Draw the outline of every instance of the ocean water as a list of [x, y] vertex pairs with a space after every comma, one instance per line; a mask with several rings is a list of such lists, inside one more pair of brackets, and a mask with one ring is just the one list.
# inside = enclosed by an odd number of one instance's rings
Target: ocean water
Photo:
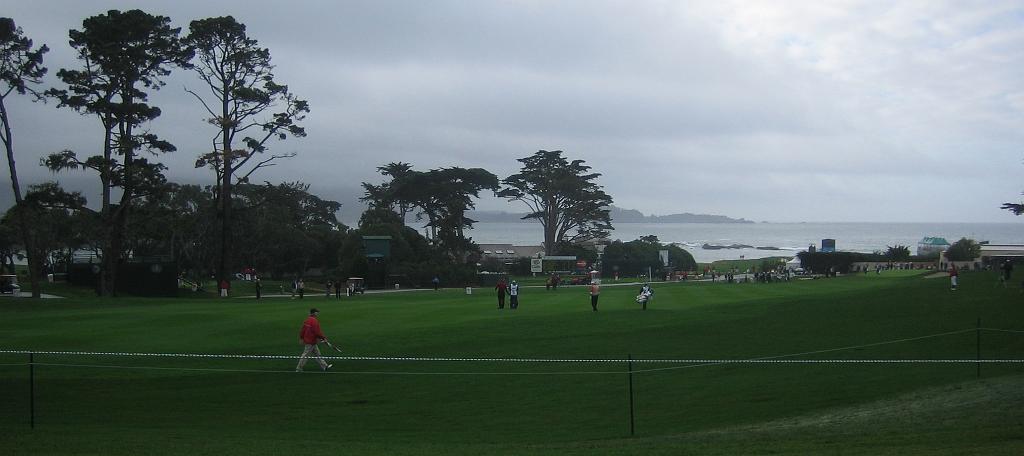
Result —
[[[995, 244], [1024, 244], [1024, 216], [1021, 223], [752, 223], [748, 224], [730, 223], [725, 224], [703, 223], [617, 223], [609, 238], [630, 241], [646, 235], [655, 235], [663, 242], [677, 243], [691, 253], [699, 263], [725, 259], [753, 259], [774, 256], [792, 256], [813, 244], [820, 249], [822, 239], [835, 239], [837, 250], [869, 253], [877, 250], [884, 251], [887, 246], [906, 245], [916, 255], [917, 243], [924, 237], [944, 237], [951, 243], [963, 237]], [[544, 239], [540, 223], [530, 222], [515, 223], [477, 223], [466, 234], [478, 243], [510, 243], [516, 245], [540, 245]], [[721, 245], [743, 244], [756, 248], [709, 250], [701, 248], [704, 244]], [[755, 247], [773, 247], [781, 250], [760, 250]]]

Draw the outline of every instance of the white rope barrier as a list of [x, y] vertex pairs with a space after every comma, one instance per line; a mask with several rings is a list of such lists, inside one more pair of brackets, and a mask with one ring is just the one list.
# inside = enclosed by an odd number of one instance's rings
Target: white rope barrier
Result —
[[988, 328], [978, 328], [985, 331], [1003, 332], [1010, 333], [1024, 333], [1024, 330], [1012, 330], [1008, 329]]
[[[301, 374], [418, 376], [562, 376], [638, 374], [716, 365], [741, 364], [801, 364], [805, 365], [814, 364], [979, 364], [1024, 364], [1024, 359], [856, 359], [798, 360], [779, 360], [734, 359], [730, 360], [679, 360], [692, 361], [693, 365], [663, 368], [632, 370], [602, 371], [513, 372], [451, 372], [369, 371], [308, 371]], [[202, 368], [143, 366], [131, 366], [100, 364], [82, 364], [35, 362], [31, 365], [42, 366], [109, 369], [219, 373], [241, 373], [296, 374], [295, 370]]]
[[[1020, 363], [1024, 360], [1012, 359], [866, 359], [788, 360], [782, 358], [787, 358], [901, 343], [978, 331], [979, 330], [1024, 333], [1023, 331], [988, 328], [971, 328], [960, 330], [909, 338], [835, 348], [753, 358], [733, 359], [671, 359], [667, 358], [633, 359], [572, 358], [568, 359], [552, 358], [476, 357], [428, 357], [406, 356], [321, 356], [324, 360], [349, 361], [396, 361], [419, 362], [483, 362], [506, 363], [608, 363], [687, 364], [687, 366], [640, 370], [633, 372], [651, 372], [665, 370], [727, 364], [761, 364], [784, 363], [794, 364], [881, 363]], [[0, 350], [0, 354], [26, 354], [69, 356], [146, 357], [163, 358], [249, 359], [298, 360], [301, 355], [257, 355], [235, 354], [171, 353], [63, 351], [31, 350]]]
[[[734, 364], [738, 363], [753, 364], [848, 363], [942, 363], [961, 362], [965, 363], [988, 362], [1024, 362], [1016, 359], [991, 359], [987, 360], [967, 359], [776, 359], [766, 358], [722, 359], [560, 359], [534, 358], [451, 358], [429, 357], [388, 357], [366, 356], [324, 356], [306, 358], [312, 360], [320, 358], [327, 360], [352, 361], [399, 361], [422, 362], [491, 362], [514, 363], [631, 363], [666, 364]], [[139, 357], [230, 359], [300, 359], [299, 355], [233, 355], [199, 354], [144, 353], [86, 352], [5, 350], [0, 353], [18, 354], [84, 356]]]
[[[340, 370], [324, 371], [304, 371], [305, 374], [360, 375], [419, 375], [423, 376], [452, 375], [479, 376], [509, 375], [532, 376], [541, 375], [620, 375], [628, 371], [573, 371], [551, 372], [418, 372], [396, 371], [344, 371]], [[36, 366], [46, 366], [138, 370], [185, 371], [231, 373], [271, 373], [296, 374], [295, 370], [243, 369], [199, 368], [159, 367], [151, 366], [132, 366], [85, 364], [46, 363], [35, 362]]]
[[[356, 361], [471, 362], [545, 363], [639, 363], [662, 364], [803, 364], [826, 363], [1005, 363], [1024, 363], [1024, 359], [839, 359], [786, 359], [764, 358], [714, 359], [559, 359], [537, 358], [450, 358], [428, 357], [384, 357], [362, 356], [311, 356], [306, 359], [314, 360], [320, 358], [327, 360]], [[86, 356], [139, 357], [240, 359], [300, 359], [298, 355], [234, 355], [200, 354], [145, 353], [87, 352], [53, 351], [0, 350], [0, 353], [15, 354]], [[26, 365], [30, 363], [6, 364], [7, 365]], [[36, 361], [36, 365], [43, 364]]]
[[891, 344], [908, 342], [926, 339], [971, 332], [976, 331], [976, 329], [966, 329], [916, 337], [893, 340], [859, 345], [844, 347], [804, 352], [757, 358], [755, 359], [773, 359], [816, 354], [839, 351], [858, 349]]

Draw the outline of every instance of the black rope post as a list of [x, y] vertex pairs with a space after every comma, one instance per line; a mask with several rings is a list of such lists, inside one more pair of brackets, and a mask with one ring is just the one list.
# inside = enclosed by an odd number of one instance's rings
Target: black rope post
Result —
[[35, 424], [35, 416], [34, 393], [34, 354], [29, 352], [29, 380], [30, 386], [29, 390], [30, 420], [30, 428], [34, 430]]
[[630, 429], [630, 435], [631, 437], [635, 435], [635, 425], [634, 402], [633, 377], [633, 368], [631, 353], [628, 357], [628, 374], [629, 396]]
[[976, 377], [980, 379], [981, 363], [981, 356], [980, 339], [981, 329], [980, 316], [977, 320], [976, 333], [976, 358], [978, 361], [976, 364]]

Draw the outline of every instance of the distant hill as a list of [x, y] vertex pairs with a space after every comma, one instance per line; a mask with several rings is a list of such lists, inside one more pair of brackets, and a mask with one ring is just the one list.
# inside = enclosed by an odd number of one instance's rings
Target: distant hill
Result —
[[619, 208], [615, 206], [611, 206], [611, 217], [613, 222], [628, 223], [755, 223], [742, 218], [736, 219], [727, 216], [717, 215], [684, 213], [665, 215], [646, 215], [636, 210]]
[[[720, 215], [697, 214], [687, 213], [664, 215], [646, 215], [636, 210], [619, 208], [611, 205], [611, 218], [613, 223], [725, 223], [755, 223], [742, 218], [738, 219]], [[494, 223], [508, 223], [521, 222], [525, 213], [512, 213], [501, 211], [472, 211], [466, 215], [477, 222]]]

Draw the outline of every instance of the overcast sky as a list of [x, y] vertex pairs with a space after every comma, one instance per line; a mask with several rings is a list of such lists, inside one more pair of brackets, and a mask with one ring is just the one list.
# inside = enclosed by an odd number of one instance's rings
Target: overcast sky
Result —
[[[49, 45], [47, 87], [60, 86], [54, 75], [61, 68], [79, 68], [67, 40], [68, 29], [80, 29], [83, 18], [114, 9], [138, 9], [167, 16], [186, 33], [190, 20], [232, 14], [272, 54], [277, 80], [310, 103], [306, 138], [271, 143], [271, 152], [298, 152], [298, 156], [255, 175], [255, 181], [305, 181], [317, 195], [344, 202], [343, 219], [355, 220], [360, 181], [380, 182], [376, 167], [392, 161], [407, 161], [422, 170], [448, 166], [483, 167], [503, 178], [519, 170], [517, 160], [541, 149], [559, 150], [592, 166], [616, 205], [650, 214], [707, 213], [761, 221], [1024, 222], [998, 206], [1024, 199], [1024, 3], [1017, 1], [614, 1], [178, 1], [172, 2], [1, 0], [0, 15], [10, 15], [35, 43]], [[91, 156], [102, 141], [98, 120], [22, 98], [9, 101], [23, 186], [54, 178], [73, 189], [96, 193], [99, 180], [84, 171], [53, 175], [36, 165], [40, 156], [68, 148]], [[150, 100], [165, 113], [148, 127], [179, 148], [162, 159], [172, 181], [212, 184], [212, 171], [192, 165], [215, 135], [198, 102], [183, 91], [204, 88], [190, 72], [178, 70]], [[524, 206], [491, 198], [480, 201], [479, 208], [525, 212]]]

